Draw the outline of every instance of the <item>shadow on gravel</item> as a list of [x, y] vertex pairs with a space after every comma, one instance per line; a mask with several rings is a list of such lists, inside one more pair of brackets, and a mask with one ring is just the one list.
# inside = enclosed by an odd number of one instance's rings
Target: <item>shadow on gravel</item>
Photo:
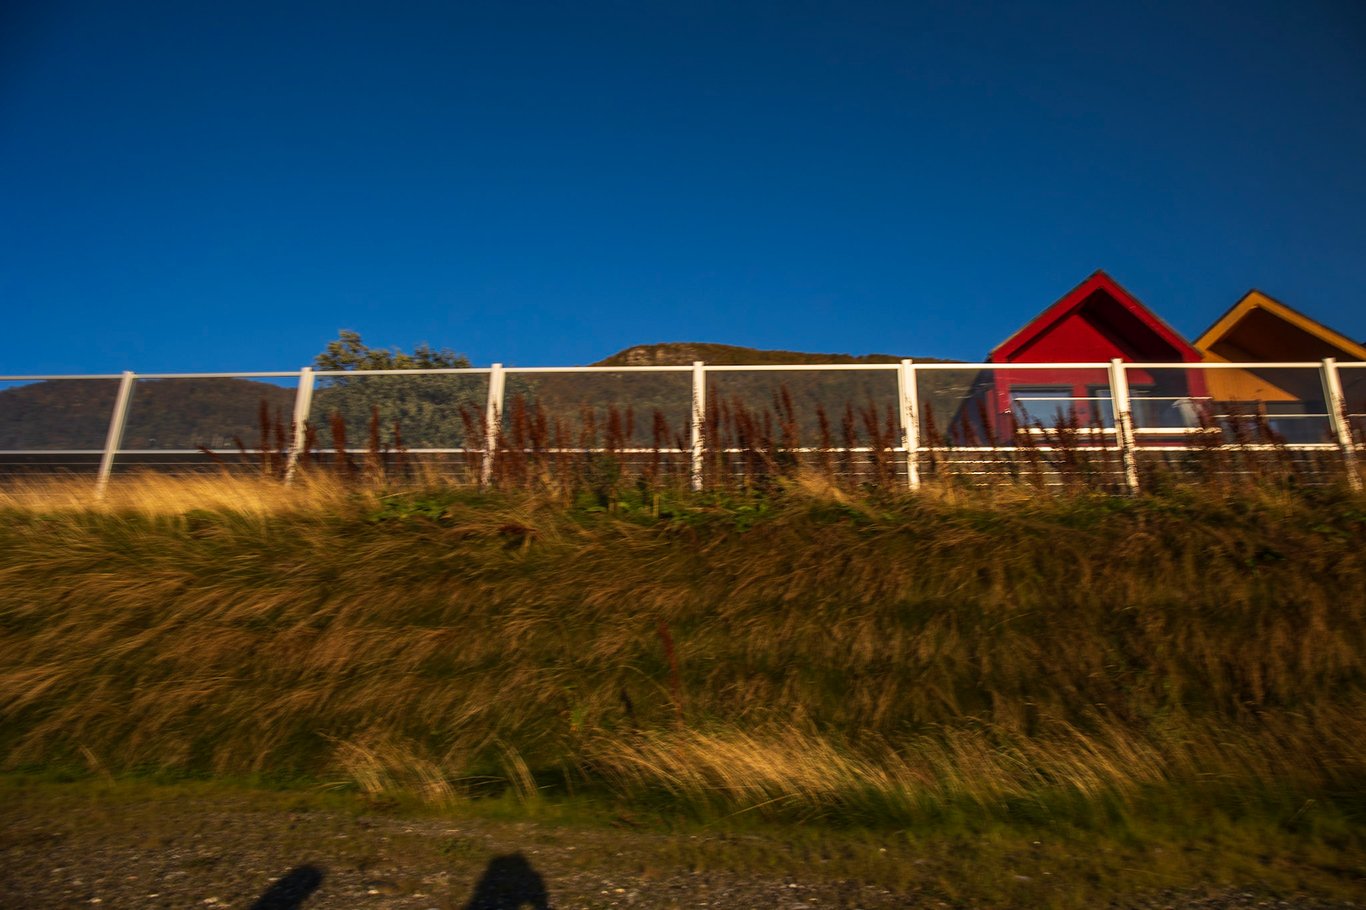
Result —
[[462, 910], [521, 910], [524, 906], [536, 910], [549, 910], [548, 897], [544, 881], [521, 853], [493, 857], [475, 886], [473, 895]]
[[296, 868], [277, 881], [251, 906], [249, 910], [298, 910], [302, 904], [323, 881], [324, 871], [312, 865], [303, 865]]

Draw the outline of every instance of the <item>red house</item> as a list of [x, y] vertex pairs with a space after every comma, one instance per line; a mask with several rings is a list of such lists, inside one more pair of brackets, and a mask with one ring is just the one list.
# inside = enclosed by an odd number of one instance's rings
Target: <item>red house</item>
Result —
[[[992, 350], [987, 360], [1001, 366], [984, 375], [977, 389], [979, 403], [985, 399], [997, 441], [1008, 442], [1018, 427], [1051, 426], [1063, 421], [1082, 427], [1113, 428], [1110, 381], [1105, 367], [1008, 370], [1010, 364], [1039, 363], [1106, 363], [1116, 358], [1133, 363], [1200, 363], [1205, 359], [1199, 351], [1103, 271], [1096, 272]], [[1127, 371], [1135, 423], [1143, 428], [1179, 428], [1193, 425], [1193, 399], [1206, 397], [1204, 381], [1198, 371], [1167, 369]]]

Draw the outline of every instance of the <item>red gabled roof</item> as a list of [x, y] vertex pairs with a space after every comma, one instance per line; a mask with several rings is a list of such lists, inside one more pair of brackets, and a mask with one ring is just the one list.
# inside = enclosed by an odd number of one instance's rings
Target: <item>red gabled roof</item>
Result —
[[1147, 329], [1180, 354], [1182, 362], [1199, 362], [1204, 358], [1188, 341], [1102, 270], [1098, 270], [993, 349], [988, 356], [988, 362], [999, 363], [1010, 362], [1023, 350], [1062, 321], [1077, 312], [1100, 292], [1128, 311]]

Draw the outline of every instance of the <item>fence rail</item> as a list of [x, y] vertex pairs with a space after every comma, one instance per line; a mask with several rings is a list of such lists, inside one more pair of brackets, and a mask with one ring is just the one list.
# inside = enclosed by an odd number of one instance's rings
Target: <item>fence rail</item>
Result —
[[1240, 363], [925, 363], [627, 366], [328, 371], [191, 372], [0, 376], [0, 473], [87, 473], [101, 490], [115, 473], [135, 469], [175, 471], [258, 466], [291, 480], [307, 462], [340, 466], [360, 450], [354, 434], [366, 428], [366, 450], [444, 466], [472, 483], [495, 484], [502, 463], [535, 464], [548, 471], [565, 459], [609, 455], [626, 467], [672, 472], [694, 488], [810, 460], [846, 477], [917, 488], [932, 476], [984, 481], [1014, 477], [1024, 468], [1056, 478], [1083, 470], [1098, 483], [1136, 492], [1158, 469], [1180, 474], [1218, 464], [1235, 476], [1250, 464], [1232, 457], [1269, 453], [1303, 479], [1343, 478], [1360, 490], [1366, 430], [1366, 364], [1327, 361]]

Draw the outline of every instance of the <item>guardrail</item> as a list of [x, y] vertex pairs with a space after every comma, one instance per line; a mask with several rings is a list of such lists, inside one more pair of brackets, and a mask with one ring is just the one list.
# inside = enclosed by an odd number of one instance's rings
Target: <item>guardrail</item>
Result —
[[[1248, 363], [926, 363], [632, 366], [435, 369], [368, 371], [298, 371], [0, 376], [0, 466], [16, 471], [93, 473], [100, 490], [119, 469], [177, 470], [260, 462], [290, 481], [308, 459], [346, 459], [348, 432], [368, 423], [368, 446], [414, 458], [457, 460], [470, 483], [494, 484], [500, 460], [608, 453], [622, 460], [668, 459], [696, 490], [729, 470], [740, 471], [758, 446], [772, 458], [843, 459], [846, 472], [873, 464], [877, 478], [917, 489], [931, 475], [999, 478], [1011, 458], [1053, 463], [1080, 453], [1110, 458], [1099, 470], [1120, 488], [1139, 490], [1147, 466], [1186, 454], [1257, 451], [1334, 455], [1350, 484], [1361, 489], [1361, 450], [1366, 439], [1366, 364], [1327, 361]], [[248, 415], [253, 395], [260, 398], [255, 423]], [[651, 426], [634, 418], [648, 411]], [[242, 443], [255, 430], [257, 445]]]

